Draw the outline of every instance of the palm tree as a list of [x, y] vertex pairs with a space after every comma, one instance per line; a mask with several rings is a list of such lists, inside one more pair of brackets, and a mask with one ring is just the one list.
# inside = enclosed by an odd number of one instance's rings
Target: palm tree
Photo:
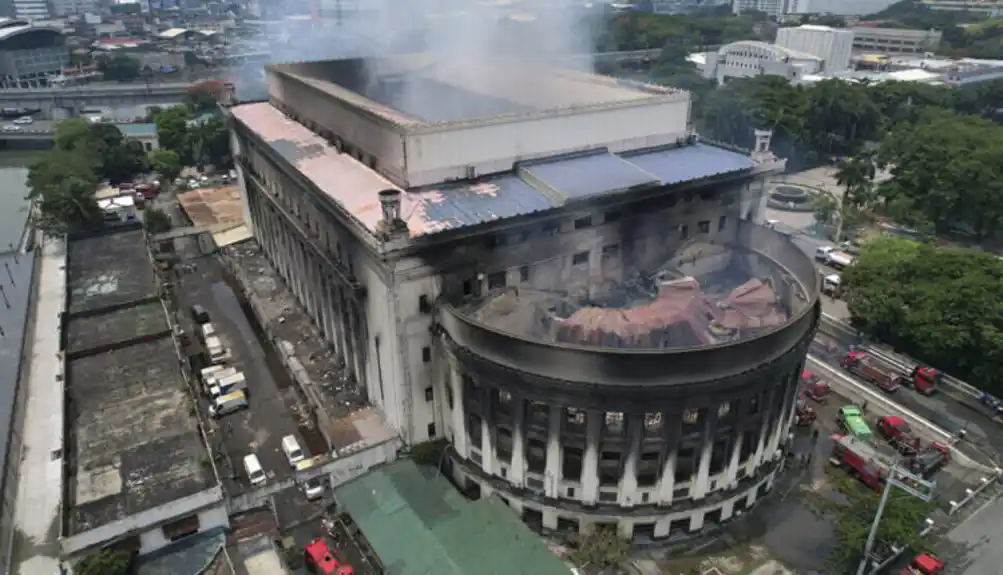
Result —
[[873, 182], [876, 175], [876, 158], [874, 149], [868, 149], [855, 156], [839, 160], [837, 164], [836, 180], [839, 185], [844, 188], [839, 207], [839, 219], [836, 236], [840, 239], [845, 214], [851, 209], [860, 208], [873, 200]]

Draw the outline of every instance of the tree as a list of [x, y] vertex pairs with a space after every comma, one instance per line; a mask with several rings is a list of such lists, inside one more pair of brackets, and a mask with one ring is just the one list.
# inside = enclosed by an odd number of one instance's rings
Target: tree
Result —
[[130, 140], [115, 148], [110, 148], [106, 153], [104, 160], [102, 174], [113, 184], [125, 182], [130, 182], [147, 171], [149, 167], [146, 152], [141, 142]]
[[157, 134], [160, 147], [176, 152], [184, 163], [188, 163], [189, 158], [187, 149], [189, 136], [188, 131], [188, 122], [190, 118], [190, 114], [187, 108], [183, 106], [174, 106], [161, 111], [155, 116], [154, 121], [157, 127]]
[[224, 83], [217, 80], [207, 80], [194, 85], [186, 93], [183, 98], [184, 103], [193, 116], [198, 116], [215, 110], [226, 88]]
[[820, 193], [813, 196], [811, 201], [814, 212], [814, 217], [816, 221], [823, 223], [829, 223], [833, 221], [833, 217], [839, 212], [839, 205], [832, 195]]
[[51, 235], [61, 235], [74, 230], [91, 228], [100, 225], [102, 221], [102, 212], [98, 205], [94, 194], [95, 188], [92, 182], [72, 175], [58, 184], [38, 190], [33, 190], [30, 196], [35, 202], [37, 213], [35, 224], [44, 232]]
[[116, 55], [108, 58], [103, 58], [98, 61], [98, 68], [103, 74], [105, 79], [114, 81], [125, 82], [133, 80], [139, 77], [141, 72], [141, 65], [139, 61], [133, 58], [123, 55]]
[[209, 163], [219, 168], [226, 168], [231, 166], [229, 133], [221, 119], [217, 117], [213, 117], [189, 129], [189, 157], [197, 164]]
[[612, 566], [617, 564], [625, 558], [630, 548], [629, 542], [620, 536], [615, 526], [603, 526], [594, 526], [593, 530], [579, 540], [576, 547], [570, 554], [569, 559], [578, 567], [588, 566], [594, 568], [603, 568]]
[[901, 239], [883, 238], [866, 243], [854, 266], [843, 272], [843, 296], [853, 317], [853, 325], [863, 332], [994, 394], [1003, 394], [1003, 261], [991, 254], [960, 248], [942, 248]]
[[132, 557], [129, 553], [108, 549], [104, 549], [87, 556], [78, 564], [74, 567], [73, 571], [78, 575], [127, 575], [131, 569]]
[[[834, 517], [833, 525], [837, 542], [834, 552], [827, 559], [840, 573], [853, 573], [859, 563], [880, 501], [880, 495], [864, 486], [854, 478], [847, 476], [832, 477], [835, 488], [846, 496], [848, 501], [829, 510]], [[919, 534], [934, 508], [932, 503], [923, 501], [892, 486], [875, 539], [877, 549], [893, 547], [917, 550], [925, 549], [926, 544]]]
[[143, 216], [144, 224], [149, 234], [153, 235], [163, 233], [169, 231], [172, 227], [172, 223], [168, 214], [161, 209], [149, 207], [144, 210]]
[[180, 157], [176, 151], [161, 148], [152, 150], [149, 154], [149, 159], [150, 167], [159, 174], [165, 180], [172, 181], [177, 178], [183, 168]]

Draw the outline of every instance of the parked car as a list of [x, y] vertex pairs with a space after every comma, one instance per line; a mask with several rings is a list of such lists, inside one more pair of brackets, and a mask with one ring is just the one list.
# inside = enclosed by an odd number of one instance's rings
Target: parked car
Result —
[[199, 324], [205, 324], [210, 322], [210, 318], [208, 312], [200, 305], [196, 304], [191, 306], [191, 314], [194, 321]]

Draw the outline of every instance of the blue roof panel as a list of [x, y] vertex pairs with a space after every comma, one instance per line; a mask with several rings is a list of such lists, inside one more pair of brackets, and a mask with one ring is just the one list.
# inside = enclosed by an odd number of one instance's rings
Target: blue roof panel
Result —
[[668, 185], [698, 180], [718, 175], [752, 169], [756, 164], [749, 156], [706, 144], [699, 143], [689, 146], [621, 155], [622, 159], [659, 178], [663, 185]]
[[658, 178], [629, 163], [614, 155], [607, 153], [602, 153], [564, 159], [538, 164], [524, 165], [523, 169], [531, 175], [569, 199], [579, 199], [601, 194], [624, 190], [637, 186], [658, 184]]
[[418, 200], [428, 226], [440, 231], [474, 225], [490, 221], [518, 216], [555, 207], [547, 197], [514, 175], [508, 175], [477, 183], [459, 183], [407, 192], [413, 199]]

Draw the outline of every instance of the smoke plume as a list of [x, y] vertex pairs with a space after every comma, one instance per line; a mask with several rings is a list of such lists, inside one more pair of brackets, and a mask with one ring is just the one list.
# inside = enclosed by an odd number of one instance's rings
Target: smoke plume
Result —
[[[591, 54], [594, 48], [594, 32], [602, 21], [602, 7], [568, 0], [417, 0], [322, 0], [313, 8], [303, 0], [268, 1], [267, 8], [261, 8], [261, 18], [270, 22], [242, 46], [232, 46], [231, 50], [264, 51], [269, 54], [268, 63], [359, 58], [369, 59], [371, 77], [385, 76], [386, 71], [380, 69], [380, 58], [408, 53], [425, 52], [434, 55], [434, 60], [445, 65], [463, 64], [464, 82], [478, 92], [477, 84], [496, 85], [498, 68], [491, 63], [505, 58], [512, 65], [558, 65], [583, 71], [592, 71]], [[263, 64], [259, 63], [232, 70], [241, 99], [264, 98]], [[405, 99], [426, 98], [425, 94], [406, 85], [398, 97]], [[534, 86], [517, 86], [518, 90], [532, 90]], [[310, 18], [312, 11], [320, 18]]]

